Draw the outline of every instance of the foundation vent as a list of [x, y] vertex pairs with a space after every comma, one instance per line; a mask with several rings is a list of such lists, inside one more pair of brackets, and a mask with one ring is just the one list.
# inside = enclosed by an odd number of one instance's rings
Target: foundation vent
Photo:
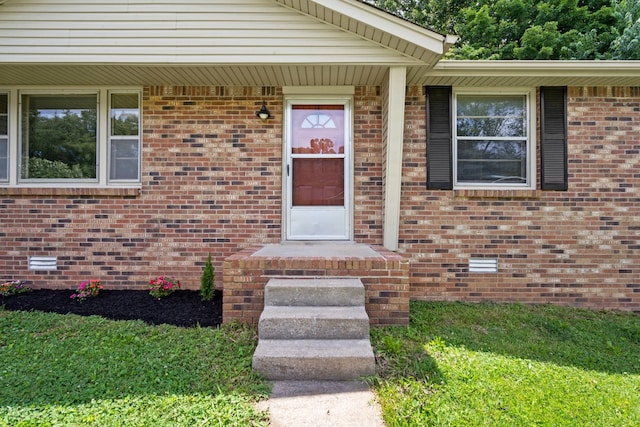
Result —
[[484, 273], [496, 273], [498, 270], [498, 259], [474, 258], [469, 259], [469, 272]]
[[29, 256], [28, 261], [28, 270], [57, 270], [57, 257], [53, 256]]

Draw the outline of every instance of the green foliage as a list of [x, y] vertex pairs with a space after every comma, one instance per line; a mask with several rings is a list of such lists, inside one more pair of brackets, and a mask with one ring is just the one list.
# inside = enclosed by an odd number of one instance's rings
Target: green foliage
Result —
[[97, 297], [103, 288], [101, 281], [97, 279], [92, 279], [87, 281], [83, 281], [78, 287], [75, 293], [69, 297], [79, 302], [83, 302], [90, 298]]
[[149, 281], [149, 294], [156, 299], [160, 299], [168, 296], [180, 288], [181, 284], [179, 280], [174, 277], [166, 275], [162, 275]]
[[640, 59], [640, 2], [632, 0], [423, 0], [401, 1], [397, 0], [370, 0], [376, 5], [406, 19], [441, 33], [460, 35], [459, 43], [450, 49], [447, 59], [499, 59], [503, 60], [558, 59], [567, 60], [590, 59]]
[[0, 284], [0, 297], [7, 297], [18, 294], [22, 293], [31, 292], [31, 288], [25, 285], [19, 280], [11, 280]]
[[636, 0], [613, 0], [614, 10], [614, 14], [618, 22], [624, 25], [618, 25], [617, 36], [611, 45], [612, 50], [611, 55], [611, 59], [621, 59], [640, 60], [640, 3]]
[[201, 285], [200, 292], [202, 300], [208, 301], [213, 299], [214, 295], [214, 269], [212, 265], [211, 255], [209, 253], [207, 260], [205, 264], [201, 278]]
[[139, 120], [137, 115], [129, 114], [127, 115], [123, 115], [118, 118], [112, 118], [112, 127], [111, 131], [113, 135], [138, 135], [139, 131]]
[[[592, 425], [640, 426], [640, 316], [630, 313], [597, 313], [592, 311], [543, 305], [434, 303], [412, 302], [411, 307], [411, 322], [409, 327], [381, 328], [373, 329], [371, 335], [378, 362], [379, 378], [371, 379], [378, 393], [386, 423], [390, 426], [408, 426], [483, 425], [490, 426], [537, 425], [559, 426]], [[398, 342], [402, 343], [400, 352], [396, 352]]]
[[[28, 120], [24, 124], [27, 128], [28, 142], [25, 147], [28, 152], [29, 160], [37, 158], [50, 162], [57, 166], [46, 170], [47, 175], [23, 175], [24, 178], [96, 178], [97, 140], [97, 108], [69, 109], [56, 110], [55, 115], [45, 108], [41, 109], [35, 107], [28, 112]], [[37, 105], [40, 98], [45, 99], [49, 97], [30, 95], [28, 100]], [[71, 177], [60, 163], [73, 170]], [[31, 173], [31, 164], [23, 173]], [[78, 167], [81, 172], [80, 176], [76, 176]], [[51, 175], [59, 172], [62, 175]], [[64, 104], [64, 98], [59, 101]], [[42, 173], [38, 171], [34, 173]]]
[[251, 371], [251, 359], [257, 341], [255, 329], [235, 324], [216, 328], [182, 328], [165, 325], [150, 326], [140, 321], [110, 321], [97, 316], [87, 317], [30, 312], [0, 311], [0, 375], [2, 379], [0, 390], [0, 426], [199, 426], [267, 426], [267, 416], [254, 410], [254, 402], [268, 396], [268, 386]]
[[30, 157], [27, 164], [28, 178], [61, 178], [78, 179], [83, 178], [83, 173], [79, 165], [75, 164], [70, 166], [60, 161], [53, 161], [42, 158], [34, 157]]

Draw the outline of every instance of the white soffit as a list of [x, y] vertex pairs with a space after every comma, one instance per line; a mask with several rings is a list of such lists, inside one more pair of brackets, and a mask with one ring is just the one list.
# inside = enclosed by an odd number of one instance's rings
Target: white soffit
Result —
[[214, 66], [191, 65], [179, 66], [158, 66], [143, 64], [122, 65], [106, 64], [102, 65], [88, 64], [30, 64], [26, 65], [0, 64], [0, 85], [160, 85], [180, 85], [261, 86], [310, 86], [381, 85], [389, 68], [385, 66], [359, 66], [337, 65], [310, 66], [244, 65]]
[[474, 87], [485, 86], [528, 86], [532, 87], [545, 86], [640, 86], [640, 61], [489, 61], [452, 61], [440, 61], [433, 69], [424, 70], [424, 74], [417, 80], [419, 85], [442, 85]]

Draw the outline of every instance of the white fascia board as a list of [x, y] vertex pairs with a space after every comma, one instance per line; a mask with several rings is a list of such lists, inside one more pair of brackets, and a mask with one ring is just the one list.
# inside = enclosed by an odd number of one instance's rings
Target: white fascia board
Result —
[[571, 61], [567, 60], [551, 61], [527, 60], [522, 61], [518, 60], [501, 61], [485, 60], [442, 60], [426, 73], [426, 76], [511, 76], [515, 75], [526, 76], [586, 76], [603, 77], [610, 76], [614, 77], [625, 76], [640, 78], [640, 61], [593, 61], [577, 60]]
[[458, 40], [458, 36], [447, 35], [443, 35], [405, 20], [358, 0], [310, 0], [308, 1], [357, 20], [394, 36], [441, 55], [445, 53], [450, 46]]

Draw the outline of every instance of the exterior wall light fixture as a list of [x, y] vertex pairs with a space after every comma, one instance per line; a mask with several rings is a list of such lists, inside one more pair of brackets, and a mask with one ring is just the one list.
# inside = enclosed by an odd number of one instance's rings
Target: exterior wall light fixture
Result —
[[256, 112], [256, 116], [260, 118], [260, 119], [264, 121], [270, 118], [271, 116], [270, 112], [266, 106], [265, 102], [263, 100], [260, 110]]

